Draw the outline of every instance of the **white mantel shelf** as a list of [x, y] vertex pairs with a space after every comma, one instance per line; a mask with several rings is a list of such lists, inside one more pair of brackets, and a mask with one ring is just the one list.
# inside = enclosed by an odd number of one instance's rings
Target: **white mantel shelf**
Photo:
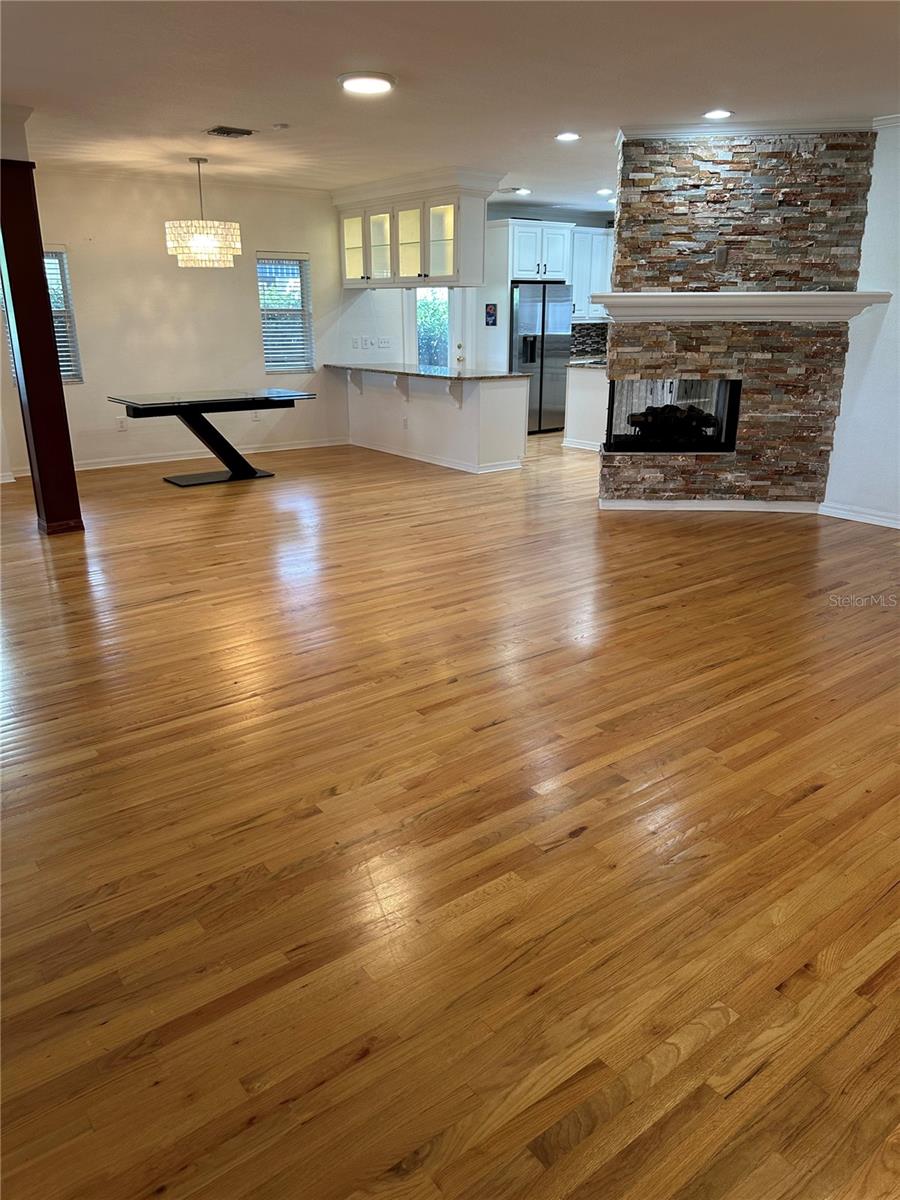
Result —
[[682, 323], [719, 321], [820, 323], [848, 321], [872, 305], [889, 303], [892, 292], [836, 291], [784, 291], [776, 292], [754, 291], [686, 292], [647, 291], [599, 293], [591, 296], [591, 302], [605, 307], [611, 321], [622, 324], [651, 322]]

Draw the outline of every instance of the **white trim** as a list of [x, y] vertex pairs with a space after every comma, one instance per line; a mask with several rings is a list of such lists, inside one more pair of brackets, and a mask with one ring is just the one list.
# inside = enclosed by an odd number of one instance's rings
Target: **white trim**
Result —
[[11, 472], [0, 473], [0, 484], [12, 483], [16, 482], [16, 475]]
[[492, 473], [501, 471], [521, 469], [522, 463], [517, 460], [503, 461], [480, 465], [468, 463], [452, 459], [409, 452], [395, 448], [391, 448], [372, 442], [367, 442], [352, 440], [350, 444], [377, 452], [422, 462], [429, 464], [473, 474]]
[[732, 291], [678, 292], [654, 291], [598, 293], [591, 295], [591, 302], [604, 305], [611, 321], [621, 324], [661, 321], [682, 323], [720, 321], [769, 322], [845, 322], [872, 305], [889, 303], [893, 295], [887, 291], [834, 291], [752, 292]]
[[[75, 471], [101, 469], [189, 460], [201, 460], [218, 461], [215, 457], [198, 447], [197, 451], [170, 451], [165, 453], [133, 454], [129, 456], [104, 459], [75, 460]], [[248, 446], [242, 445], [238, 447], [239, 452], [245, 455], [249, 454], [318, 448], [350, 444], [348, 438], [314, 439], [276, 443], [267, 443]], [[30, 475], [30, 467], [13, 468], [16, 478]]]
[[784, 137], [833, 133], [851, 133], [868, 132], [879, 127], [875, 122], [890, 121], [889, 118], [876, 118], [838, 119], [827, 122], [775, 122], [767, 124], [731, 122], [708, 122], [703, 124], [636, 126], [619, 129], [616, 141], [651, 139], [656, 138], [670, 140], [740, 136], [761, 136]]
[[561, 445], [566, 448], [600, 452], [603, 443], [580, 439], [564, 437]]
[[836, 505], [825, 502], [819, 506], [819, 513], [823, 516], [864, 523], [896, 529], [900, 529], [900, 517], [895, 514], [853, 506]]
[[598, 501], [600, 509], [639, 510], [739, 511], [816, 514], [821, 507], [815, 502], [793, 501], [754, 501], [705, 499], [675, 500], [606, 499], [601, 497]]
[[892, 114], [874, 118], [872, 122], [873, 129], [878, 130], [885, 128], [894, 127], [900, 125], [900, 114]]

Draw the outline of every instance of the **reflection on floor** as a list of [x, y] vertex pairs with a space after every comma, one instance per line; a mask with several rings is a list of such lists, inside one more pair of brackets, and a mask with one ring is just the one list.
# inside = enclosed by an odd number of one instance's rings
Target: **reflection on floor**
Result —
[[350, 447], [257, 456], [276, 479], [184, 492], [162, 484], [163, 465], [81, 473], [87, 535], [38, 538], [27, 482], [4, 487], [5, 699], [5, 1170], [10, 1198], [122, 1200], [154, 1196], [223, 1200], [596, 1198], [758, 1200], [890, 1194], [888, 1134], [896, 1120], [894, 954], [897, 708], [890, 698], [897, 612], [841, 599], [893, 591], [889, 530], [797, 515], [597, 512], [597, 455], [560, 449], [559, 437], [532, 439], [523, 471], [477, 477]]

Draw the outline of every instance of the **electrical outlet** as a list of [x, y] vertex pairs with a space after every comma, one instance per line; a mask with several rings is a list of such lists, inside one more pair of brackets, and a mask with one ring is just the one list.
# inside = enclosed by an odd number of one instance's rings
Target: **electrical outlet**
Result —
[[360, 349], [360, 339], [357, 335], [351, 339], [351, 345], [353, 349]]
[[260, 420], [259, 410], [253, 410], [251, 414], [251, 420], [257, 422]]
[[390, 348], [390, 337], [378, 337], [378, 347], [381, 349], [386, 349]]
[[360, 340], [362, 349], [369, 349], [372, 342], [372, 340], [368, 335], [363, 335]]
[[127, 417], [117, 417], [117, 428], [119, 432], [127, 432]]

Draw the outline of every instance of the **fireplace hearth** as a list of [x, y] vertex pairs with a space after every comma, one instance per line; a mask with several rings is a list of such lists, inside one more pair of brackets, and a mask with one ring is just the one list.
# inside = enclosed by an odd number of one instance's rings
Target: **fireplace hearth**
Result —
[[702, 379], [634, 379], [610, 381], [607, 435], [604, 450], [608, 452], [633, 453], [720, 453], [734, 450], [740, 401], [741, 381], [737, 379], [716, 380]]

